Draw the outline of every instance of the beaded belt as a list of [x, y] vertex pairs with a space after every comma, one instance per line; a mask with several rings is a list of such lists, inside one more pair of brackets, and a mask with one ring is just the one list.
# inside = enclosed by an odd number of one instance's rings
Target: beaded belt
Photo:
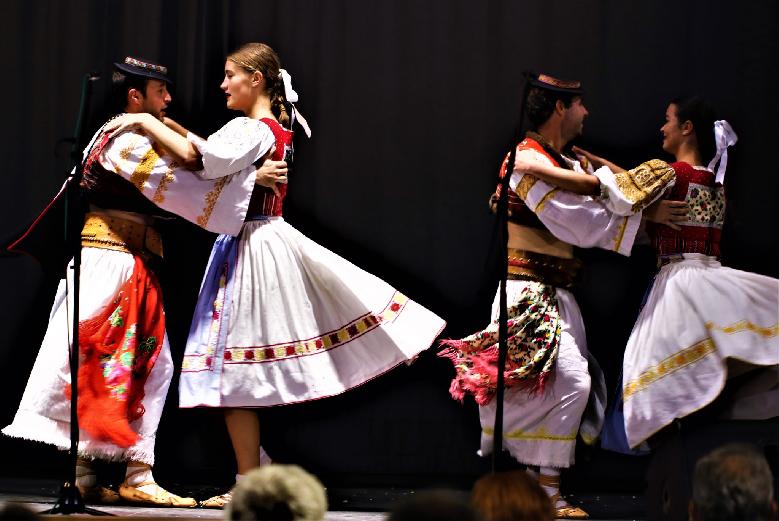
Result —
[[672, 254], [660, 255], [657, 256], [657, 267], [660, 268], [668, 264], [679, 262], [684, 260], [684, 255], [681, 253]]
[[249, 212], [246, 216], [244, 220], [245, 222], [254, 221], [265, 221], [274, 220], [279, 218], [282, 216], [278, 215], [256, 214]]
[[95, 213], [88, 213], [81, 234], [81, 242], [82, 246], [121, 251], [146, 257], [150, 254], [162, 258], [162, 241], [158, 232], [151, 227], [131, 220]]
[[508, 253], [508, 278], [514, 280], [529, 280], [567, 289], [573, 286], [581, 266], [581, 261], [577, 259], [567, 259], [529, 251], [509, 248]]
[[261, 221], [268, 220], [271, 216], [260, 214], [247, 214], [245, 218], [245, 222], [254, 221]]

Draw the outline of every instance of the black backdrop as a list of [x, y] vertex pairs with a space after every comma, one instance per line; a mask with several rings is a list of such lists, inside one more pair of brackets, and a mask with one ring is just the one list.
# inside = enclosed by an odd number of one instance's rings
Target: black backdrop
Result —
[[[297, 158], [285, 210], [288, 220], [310, 237], [384, 279], [448, 320], [445, 336], [459, 337], [485, 325], [493, 290], [487, 268], [493, 221], [485, 206], [500, 161], [510, 143], [518, 113], [522, 71], [529, 68], [583, 81], [590, 113], [580, 144], [626, 165], [661, 155], [659, 130], [668, 99], [695, 92], [708, 98], [739, 134], [727, 177], [729, 213], [724, 235], [723, 260], [726, 265], [777, 276], [777, 172], [775, 167], [778, 4], [772, 0], [735, 3], [723, 0], [569, 1], [483, 0], [317, 1], [99, 0], [0, 2], [2, 140], [4, 190], [0, 190], [0, 238], [26, 224], [60, 186], [67, 169], [67, 147], [55, 143], [74, 132], [81, 77], [87, 71], [109, 72], [111, 63], [130, 53], [169, 65], [175, 84], [170, 115], [205, 135], [231, 118], [218, 88], [225, 54], [245, 41], [265, 41], [277, 50], [301, 97], [299, 107], [313, 126], [313, 139], [297, 135]], [[475, 454], [480, 430], [474, 403], [456, 404], [446, 394], [452, 368], [428, 352], [412, 367], [403, 367], [346, 395], [316, 403], [263, 411], [264, 444], [277, 459], [302, 463], [333, 484], [396, 486], [442, 483], [465, 485], [487, 467]], [[630, 259], [602, 252], [581, 252], [589, 264], [578, 297], [585, 317], [590, 348], [599, 358], [613, 388], [626, 338], [652, 267], [651, 253], [639, 246]], [[0, 317], [1, 425], [11, 422], [45, 327], [56, 282], [29, 259], [0, 259], [3, 305]], [[227, 438], [218, 413], [175, 409], [175, 380], [158, 438], [157, 476], [182, 482], [229, 482], [234, 471]], [[213, 236], [185, 223], [174, 223], [165, 249], [170, 269], [164, 277], [170, 341], [179, 362], [196, 294]], [[578, 487], [640, 488], [644, 461], [583, 451], [576, 474]], [[44, 447], [2, 437], [0, 475], [55, 475], [60, 458]]]

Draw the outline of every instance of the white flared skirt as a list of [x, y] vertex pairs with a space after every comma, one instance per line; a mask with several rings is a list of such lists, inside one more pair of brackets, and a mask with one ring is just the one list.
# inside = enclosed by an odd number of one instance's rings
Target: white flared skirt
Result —
[[[72, 270], [68, 266], [68, 281], [60, 281], [51, 313], [48, 327], [21, 401], [12, 423], [1, 431], [6, 435], [50, 444], [64, 450], [70, 449], [70, 400], [64, 391], [71, 381], [69, 359], [72, 322], [70, 314], [73, 304], [72, 294], [67, 291], [72, 285]], [[168, 341], [166, 336], [160, 353], [145, 383], [142, 403], [145, 413], [129, 425], [140, 437], [134, 446], [123, 448], [109, 442], [94, 440], [85, 430], [80, 430], [79, 454], [84, 457], [108, 460], [135, 460], [153, 465], [156, 433], [173, 372], [173, 367]], [[93, 248], [82, 248], [79, 318], [83, 320], [97, 315], [116, 295], [121, 286], [127, 281], [133, 272], [134, 256], [124, 252]]]
[[340, 394], [373, 378], [414, 357], [429, 347], [445, 326], [443, 320], [378, 278], [366, 272], [304, 236], [279, 216], [246, 222], [239, 238], [220, 236], [216, 241], [202, 286], [187, 345], [180, 383], [180, 407], [265, 407], [308, 401]]
[[728, 360], [736, 360], [750, 365], [767, 367], [779, 365], [779, 279], [724, 267], [714, 258], [699, 254], [685, 254], [683, 259], [665, 266], [659, 271], [629, 340], [624, 357], [623, 390], [625, 426], [629, 445], [635, 447], [665, 426], [706, 406], [720, 394], [728, 377]]

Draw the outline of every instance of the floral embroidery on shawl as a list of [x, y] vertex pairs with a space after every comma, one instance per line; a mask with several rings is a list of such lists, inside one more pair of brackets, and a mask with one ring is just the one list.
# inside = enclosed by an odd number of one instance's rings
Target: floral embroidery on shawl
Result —
[[[506, 387], [522, 387], [533, 393], [542, 392], [557, 359], [561, 333], [561, 321], [554, 287], [529, 281], [516, 302], [508, 306], [508, 351], [504, 379]], [[457, 373], [450, 387], [450, 393], [456, 400], [463, 400], [465, 393], [472, 393], [479, 405], [486, 405], [495, 394], [497, 382], [498, 340], [498, 320], [496, 317], [486, 329], [459, 340], [444, 340], [440, 343], [446, 347], [438, 355], [452, 360]]]
[[[122, 286], [113, 300], [97, 316], [79, 322], [79, 333], [81, 356], [78, 385], [78, 415], [80, 427], [99, 440], [108, 441], [122, 447], [129, 447], [138, 441], [138, 435], [129, 424], [143, 415], [144, 386], [162, 347], [165, 331], [165, 324], [160, 287], [154, 274], [148, 271], [140, 258], [136, 257], [132, 275]], [[65, 390], [69, 396], [71, 390], [69, 384]]]

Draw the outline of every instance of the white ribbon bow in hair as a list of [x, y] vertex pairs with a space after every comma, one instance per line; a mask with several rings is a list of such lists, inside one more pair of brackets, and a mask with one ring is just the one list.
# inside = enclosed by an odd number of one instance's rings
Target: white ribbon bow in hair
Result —
[[707, 167], [712, 171], [719, 160], [719, 166], [716, 171], [715, 182], [722, 184], [724, 181], [725, 173], [727, 165], [727, 148], [737, 143], [738, 137], [728, 122], [724, 120], [717, 120], [714, 125], [716, 154]]
[[292, 104], [294, 115], [294, 119], [298, 120], [304, 131], [309, 138], [311, 137], [311, 131], [307, 122], [300, 112], [297, 109], [294, 104], [298, 101], [298, 95], [292, 87], [291, 75], [284, 69], [281, 67], [279, 76], [281, 77], [283, 81], [286, 99]]

